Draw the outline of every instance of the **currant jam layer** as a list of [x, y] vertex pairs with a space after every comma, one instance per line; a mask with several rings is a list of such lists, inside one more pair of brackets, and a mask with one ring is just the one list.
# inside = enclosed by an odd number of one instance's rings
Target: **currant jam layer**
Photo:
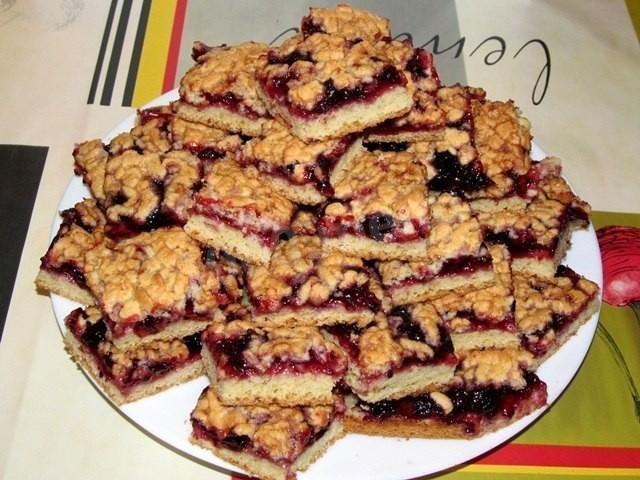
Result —
[[231, 92], [227, 92], [223, 94], [213, 94], [206, 92], [201, 92], [205, 98], [204, 102], [196, 104], [188, 102], [184, 97], [182, 100], [197, 108], [218, 107], [251, 119], [259, 119], [263, 116], [244, 102], [242, 97]]
[[459, 196], [485, 188], [493, 184], [493, 181], [484, 173], [483, 168], [479, 161], [475, 160], [465, 165], [461, 164], [456, 156], [447, 151], [436, 153], [433, 165], [437, 172], [436, 176], [428, 181], [428, 188], [433, 191], [448, 192]]
[[518, 331], [514, 316], [511, 312], [504, 318], [498, 320], [487, 318], [481, 318], [476, 315], [475, 312], [468, 310], [463, 310], [456, 313], [456, 317], [460, 317], [469, 320], [470, 324], [465, 328], [464, 332], [476, 332], [490, 330], [501, 330], [514, 333]]
[[381, 301], [370, 289], [368, 284], [358, 285], [348, 288], [342, 289], [338, 288], [331, 294], [328, 300], [321, 304], [299, 303], [297, 300], [297, 292], [302, 284], [292, 285], [292, 293], [287, 297], [282, 298], [278, 300], [257, 298], [251, 296], [251, 300], [258, 313], [264, 314], [265, 313], [275, 312], [282, 308], [292, 309], [315, 308], [320, 309], [342, 307], [348, 311], [367, 311], [378, 312], [381, 307]]
[[[267, 78], [260, 79], [262, 87], [270, 97], [278, 103], [286, 107], [289, 113], [302, 119], [310, 119], [345, 107], [354, 103], [365, 103], [372, 102], [385, 93], [394, 88], [406, 86], [407, 80], [405, 75], [392, 65], [387, 65], [373, 77], [372, 81], [360, 84], [354, 87], [340, 89], [335, 87], [332, 79], [327, 80], [323, 83], [324, 89], [324, 95], [310, 111], [292, 104], [288, 98], [288, 82], [297, 78], [292, 72], [282, 77]], [[281, 59], [281, 62], [272, 62], [288, 64], [289, 59]]]
[[517, 415], [526, 414], [546, 404], [547, 392], [545, 383], [538, 378], [534, 372], [525, 373], [526, 386], [520, 390], [515, 390], [509, 387], [486, 387], [469, 390], [457, 388], [444, 393], [452, 400], [453, 410], [446, 415], [442, 409], [429, 395], [411, 396], [396, 400], [383, 400], [375, 403], [359, 402], [358, 407], [368, 421], [383, 421], [389, 419], [418, 420], [433, 420], [448, 424], [462, 424], [467, 435], [479, 434], [483, 423], [502, 417], [506, 419], [510, 419]]
[[435, 274], [427, 269], [419, 269], [415, 275], [394, 283], [388, 287], [393, 289], [406, 287], [420, 283], [426, 283], [438, 277], [463, 276], [467, 276], [481, 271], [485, 271], [492, 268], [492, 261], [490, 255], [482, 255], [478, 256], [462, 256], [445, 261], [439, 272]]
[[413, 227], [411, 232], [404, 232], [403, 223], [395, 219], [391, 215], [380, 213], [368, 214], [362, 221], [357, 222], [354, 217], [350, 215], [342, 216], [325, 216], [320, 219], [317, 226], [320, 236], [327, 238], [336, 238], [346, 234], [367, 237], [377, 241], [382, 241], [391, 243], [402, 243], [416, 241], [427, 236], [429, 229], [429, 224], [419, 219], [411, 219], [410, 222]]
[[85, 276], [83, 270], [74, 262], [66, 262], [59, 266], [54, 266], [51, 262], [50, 258], [46, 255], [41, 260], [41, 268], [53, 274], [62, 276], [65, 280], [75, 284], [79, 287], [84, 289], [88, 289]]
[[66, 326], [80, 343], [84, 352], [91, 355], [99, 368], [101, 375], [115, 385], [121, 393], [126, 394], [138, 385], [155, 381], [170, 372], [194, 362], [200, 359], [201, 345], [198, 333], [182, 339], [189, 352], [187, 359], [181, 359], [169, 356], [152, 359], [133, 359], [131, 366], [118, 376], [114, 375], [112, 368], [114, 364], [111, 352], [104, 353], [99, 350], [100, 344], [106, 341], [107, 328], [104, 318], [94, 323], [86, 322], [83, 328], [78, 321], [83, 314], [82, 309], [75, 309], [65, 320]]
[[[222, 223], [234, 229], [239, 230], [246, 235], [251, 235], [259, 238], [261, 243], [268, 248], [273, 248], [280, 238], [281, 235], [287, 231], [288, 227], [284, 226], [279, 229], [267, 228], [261, 229], [256, 226], [249, 225], [240, 223], [236, 218], [225, 214], [217, 208], [217, 201], [209, 199], [198, 198], [194, 209], [196, 213], [204, 216], [215, 223]], [[262, 212], [256, 212], [256, 217], [260, 217]]]
[[239, 378], [247, 378], [253, 376], [297, 375], [308, 374], [321, 374], [339, 377], [343, 375], [346, 366], [342, 358], [332, 351], [321, 352], [311, 348], [309, 352], [309, 358], [297, 360], [275, 357], [266, 369], [259, 368], [247, 361], [245, 353], [251, 343], [261, 336], [253, 331], [249, 331], [243, 335], [231, 337], [205, 337], [205, 342], [215, 360], [217, 368], [224, 373], [224, 377]]

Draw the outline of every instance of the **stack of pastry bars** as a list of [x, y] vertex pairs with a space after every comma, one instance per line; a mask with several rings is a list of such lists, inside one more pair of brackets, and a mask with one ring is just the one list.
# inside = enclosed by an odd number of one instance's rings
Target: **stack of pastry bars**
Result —
[[104, 144], [99, 139], [81, 143], [74, 150], [75, 172], [81, 176], [93, 196], [64, 212], [61, 228], [43, 257], [37, 287], [86, 304], [67, 316], [65, 343], [73, 358], [92, 374], [116, 403], [129, 402], [207, 372], [210, 382], [191, 413], [192, 440], [256, 476], [286, 480], [308, 466], [345, 431], [377, 435], [469, 438], [504, 426], [546, 404], [546, 386], [534, 371], [597, 310], [597, 286], [561, 264], [574, 229], [587, 226], [590, 207], [571, 192], [554, 157], [532, 162], [530, 125], [513, 103], [489, 100], [481, 88], [441, 84], [430, 54], [406, 41], [392, 40], [388, 19], [343, 4], [333, 8], [311, 8], [298, 33], [275, 47], [253, 42], [211, 48], [199, 42], [193, 46], [194, 65], [180, 81], [179, 101], [139, 112], [135, 127]]

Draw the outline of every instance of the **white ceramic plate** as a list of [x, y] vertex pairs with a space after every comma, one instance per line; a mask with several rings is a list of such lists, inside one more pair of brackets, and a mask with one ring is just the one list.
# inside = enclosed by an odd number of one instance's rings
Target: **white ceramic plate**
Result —
[[[332, 446], [322, 458], [299, 476], [300, 480], [315, 480], [337, 478], [347, 478], [351, 480], [386, 480], [411, 478], [436, 472], [464, 463], [486, 452], [514, 436], [538, 418], [547, 409], [540, 409], [505, 428], [473, 440], [447, 440], [405, 439], [348, 435]], [[112, 405], [140, 428], [154, 438], [186, 455], [200, 460], [219, 470], [229, 473], [238, 470], [207, 451], [189, 443], [190, 425], [189, 416], [201, 392], [208, 382], [204, 376], [188, 383], [139, 401], [119, 407]], [[549, 407], [557, 399], [577, 372], [590, 346], [598, 321], [598, 312], [554, 355], [539, 368], [538, 375], [547, 383]], [[599, 248], [594, 230], [591, 224], [588, 229], [574, 233], [565, 263], [577, 272], [596, 282], [602, 291], [602, 274]], [[69, 208], [90, 194], [79, 177], [74, 177], [67, 188], [59, 205], [59, 211]], [[53, 309], [61, 332], [65, 332], [64, 317], [79, 304], [52, 294]], [[134, 126], [134, 113], [103, 138], [106, 143], [117, 134], [129, 130]], [[177, 98], [177, 91], [172, 91], [156, 99], [145, 107], [161, 105]], [[543, 159], [544, 152], [534, 144], [531, 155], [535, 159]], [[60, 221], [57, 217], [52, 228], [51, 237], [57, 232]]]

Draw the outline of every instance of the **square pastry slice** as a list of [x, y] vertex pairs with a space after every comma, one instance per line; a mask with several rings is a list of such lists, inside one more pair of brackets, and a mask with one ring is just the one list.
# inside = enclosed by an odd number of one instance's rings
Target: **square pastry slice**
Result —
[[361, 258], [323, 249], [320, 238], [314, 236], [296, 235], [289, 240], [279, 243], [268, 265], [248, 266], [246, 278], [248, 296], [253, 308], [253, 321], [264, 326], [328, 325], [338, 323], [351, 323], [368, 324], [373, 318], [375, 313], [386, 308], [387, 300], [374, 272], [367, 268]]
[[434, 308], [426, 303], [412, 306], [395, 307], [386, 318], [382, 313], [367, 327], [343, 324], [325, 327], [331, 338], [349, 354], [349, 368], [344, 381], [360, 398], [369, 402], [376, 402], [383, 399], [398, 398], [417, 393], [441, 389], [457, 382], [454, 374], [458, 360], [453, 353], [453, 349], [449, 336], [442, 326], [440, 317]]
[[204, 162], [206, 162], [222, 158], [229, 152], [235, 152], [239, 150], [242, 144], [242, 139], [240, 135], [229, 132], [225, 130], [186, 120], [178, 116], [174, 116], [171, 120], [168, 126], [172, 143], [172, 147], [176, 150], [187, 150]]
[[259, 93], [272, 115], [283, 119], [291, 126], [293, 134], [304, 140], [338, 138], [364, 129], [405, 113], [410, 109], [413, 102], [407, 74], [401, 69], [413, 55], [413, 49], [409, 44], [388, 39], [379, 41], [366, 39], [352, 40], [336, 34], [314, 33], [306, 37], [299, 35], [285, 41], [280, 47], [270, 50], [267, 57], [267, 65], [258, 73]]
[[308, 405], [327, 405], [333, 402], [332, 390], [345, 373], [347, 361], [343, 351], [330, 341], [324, 338], [317, 327], [290, 327], [260, 328], [246, 316], [246, 320], [233, 320], [228, 323], [215, 322], [202, 334], [203, 356], [211, 384], [223, 404], [230, 405], [254, 405], [275, 404], [283, 406]]
[[185, 227], [186, 232], [201, 242], [228, 253], [250, 263], [259, 264], [267, 264], [281, 234], [288, 231], [294, 213], [295, 205], [264, 182], [256, 168], [252, 166], [244, 169], [229, 158], [214, 162], [208, 172], [201, 189], [197, 192], [192, 213]]
[[444, 326], [449, 333], [456, 353], [478, 349], [517, 348], [520, 344], [519, 330], [516, 324], [513, 312], [514, 302], [512, 278], [508, 250], [503, 246], [495, 245], [490, 248], [493, 265], [494, 280], [484, 287], [465, 292], [451, 291], [435, 298], [431, 302], [443, 319]]
[[343, 399], [337, 398], [332, 405], [318, 406], [282, 407], [274, 405], [252, 406], [225, 406], [218, 399], [213, 388], [207, 387], [201, 395], [191, 415], [192, 434], [190, 439], [193, 443], [210, 450], [218, 457], [243, 469], [249, 474], [267, 480], [295, 480], [297, 472], [307, 469], [312, 463], [322, 456], [328, 447], [343, 435], [342, 420], [345, 408]]
[[77, 309], [71, 312], [65, 319], [67, 331], [64, 338], [65, 345], [72, 358], [88, 372], [113, 402], [119, 405], [140, 399], [195, 378], [205, 373], [200, 353], [201, 347], [198, 333], [186, 337], [162, 340], [157, 340], [124, 350], [115, 346], [102, 313], [95, 307], [89, 307], [85, 310]]
[[304, 142], [292, 134], [284, 124], [274, 121], [269, 123], [264, 136], [254, 138], [245, 144], [239, 156], [239, 163], [245, 166], [253, 165], [264, 174], [263, 178], [276, 190], [291, 201], [308, 205], [319, 204], [334, 193], [329, 181], [330, 171], [343, 155], [347, 155], [356, 150], [348, 148], [353, 141], [350, 137], [320, 141]]
[[62, 222], [57, 233], [45, 255], [41, 259], [41, 264], [35, 283], [38, 289], [44, 292], [57, 294], [86, 305], [94, 304], [95, 300], [87, 286], [85, 274], [85, 252], [105, 240], [104, 231], [106, 220], [102, 212], [93, 199], [86, 199], [71, 208], [61, 212]]
[[560, 165], [558, 159], [546, 159], [540, 163], [534, 165], [526, 175], [517, 181], [522, 185], [521, 191], [527, 200], [523, 203], [522, 196], [516, 196], [521, 201], [500, 200], [496, 201], [487, 199], [474, 201], [471, 204], [482, 227], [484, 240], [489, 243], [501, 243], [507, 246], [513, 260], [512, 267], [514, 271], [540, 276], [553, 277], [569, 246], [571, 235], [574, 230], [587, 227], [591, 207], [574, 194], [566, 182], [560, 175]]
[[174, 116], [171, 105], [163, 105], [137, 111], [136, 125], [128, 132], [124, 132], [118, 135], [111, 140], [107, 148], [111, 156], [120, 154], [127, 150], [135, 150], [139, 153], [164, 153], [170, 150], [172, 146], [168, 130], [168, 126]]
[[220, 312], [220, 307], [236, 301], [239, 296], [239, 290], [232, 273], [228, 272], [228, 267], [220, 262], [207, 262], [199, 244], [188, 236], [182, 229], [174, 227], [140, 234], [112, 245], [101, 244], [88, 251], [85, 256], [85, 272], [87, 283], [104, 313], [106, 323], [116, 347], [125, 350], [141, 343], [183, 337], [202, 331]]
[[322, 218], [318, 221], [318, 232], [323, 238], [323, 247], [368, 259], [384, 259], [421, 260], [427, 258], [427, 245], [426, 238], [430, 225], [429, 207], [426, 199], [425, 174], [423, 165], [415, 161], [413, 156], [405, 152], [372, 152], [362, 149], [355, 154], [337, 164], [331, 176], [335, 199], [325, 207]]
[[324, 33], [332, 35], [338, 35], [352, 41], [358, 41], [364, 39], [375, 42], [381, 40], [389, 39], [391, 35], [389, 20], [366, 10], [358, 9], [346, 4], [339, 4], [333, 8], [321, 8], [311, 7], [307, 16], [303, 17], [300, 31], [305, 38], [317, 33]]
[[345, 427], [348, 432], [385, 436], [433, 438], [472, 438], [497, 430], [544, 406], [547, 400], [547, 387], [531, 369], [531, 355], [527, 352], [514, 349], [471, 351], [463, 361], [458, 373], [464, 381], [463, 385], [440, 391], [397, 399], [372, 402], [350, 398], [350, 406], [345, 419]]
[[559, 349], [599, 308], [598, 286], [567, 267], [560, 264], [554, 277], [550, 278], [543, 278], [518, 273], [514, 274], [515, 312], [515, 319], [522, 336], [522, 346], [534, 354], [536, 366], [540, 364]]
[[428, 300], [453, 290], [459, 291], [479, 288], [494, 280], [492, 265], [491, 252], [482, 245], [482, 233], [479, 222], [473, 217], [469, 204], [457, 197], [445, 193], [437, 196], [429, 195], [431, 215], [431, 228], [428, 234], [425, 261], [410, 261], [394, 260], [378, 263], [378, 269], [381, 275], [383, 284], [389, 292], [395, 304], [415, 303]]
[[196, 64], [185, 73], [180, 82], [180, 101], [176, 103], [176, 113], [186, 120], [251, 136], [260, 135], [267, 112], [263, 102], [257, 97], [255, 73], [264, 65], [264, 58], [269, 46], [261, 43], [247, 42], [233, 46], [222, 45], [218, 47], [209, 47], [201, 43], [195, 42], [192, 55]]

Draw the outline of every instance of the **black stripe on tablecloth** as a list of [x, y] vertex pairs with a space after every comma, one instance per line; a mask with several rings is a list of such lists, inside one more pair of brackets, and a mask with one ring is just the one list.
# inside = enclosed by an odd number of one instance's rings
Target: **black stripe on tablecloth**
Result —
[[125, 87], [122, 106], [131, 106], [133, 94], [139, 66], [149, 15], [151, 3], [151, 0], [144, 0], [142, 6], [135, 39], [133, 47], [132, 56]]
[[0, 178], [0, 253], [0, 320], [0, 339], [1, 339], [21, 255], [45, 161], [48, 151], [48, 147], [15, 145], [0, 145], [0, 164], [2, 168], [2, 174]]
[[103, 88], [100, 105], [109, 105], [111, 101], [119, 63], [122, 51], [128, 22], [132, 5], [132, 0], [124, 0], [114, 40], [108, 67]]
[[93, 104], [95, 100], [95, 96], [101, 73], [110, 34], [117, 4], [117, 0], [112, 0], [108, 14], [106, 23], [101, 42], [90, 88], [87, 104]]

